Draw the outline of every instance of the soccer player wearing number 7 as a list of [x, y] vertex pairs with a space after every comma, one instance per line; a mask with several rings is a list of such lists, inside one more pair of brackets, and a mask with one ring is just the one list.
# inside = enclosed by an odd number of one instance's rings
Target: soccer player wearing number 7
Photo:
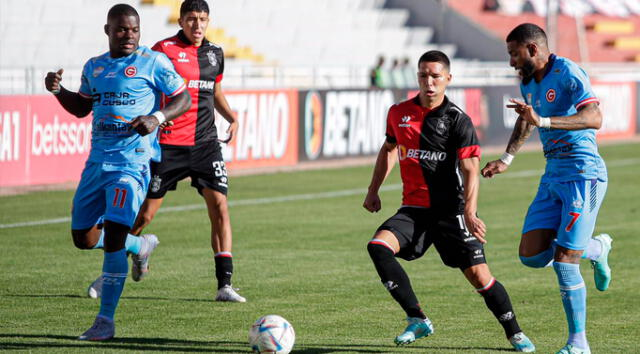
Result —
[[[148, 254], [155, 244], [147, 245], [150, 241], [128, 234], [146, 194], [150, 178], [149, 165], [150, 160], [159, 160], [160, 154], [157, 138], [157, 127], [162, 123], [177, 117], [188, 109], [191, 99], [183, 79], [177, 74], [168, 58], [164, 55], [138, 45], [140, 36], [139, 16], [135, 9], [129, 5], [119, 4], [109, 10], [104, 30], [109, 39], [109, 51], [89, 60], [83, 68], [80, 90], [74, 93], [60, 86], [63, 70], [48, 73], [45, 79], [46, 89], [53, 93], [65, 110], [81, 119], [93, 111], [91, 150], [73, 200], [71, 228], [74, 244], [80, 249], [104, 248], [103, 283], [100, 310], [92, 327], [78, 338], [82, 340], [105, 340], [115, 335], [114, 315], [128, 272], [127, 252]], [[161, 92], [173, 98], [172, 102], [161, 110], [157, 110]]]
[[520, 258], [524, 265], [536, 268], [546, 267], [551, 261], [556, 272], [569, 329], [568, 342], [557, 354], [590, 353], [586, 335], [586, 290], [579, 268], [580, 257], [590, 259], [594, 268], [595, 285], [599, 291], [607, 290], [612, 275], [608, 263], [608, 255], [611, 249], [611, 236], [604, 234], [592, 237], [598, 211], [607, 189], [607, 170], [596, 145], [595, 130], [600, 128], [602, 121], [597, 99], [592, 91], [587, 74], [573, 62], [549, 52], [546, 35], [539, 26], [525, 23], [514, 28], [506, 39], [511, 66], [518, 70], [522, 78], [520, 88], [525, 102], [513, 99], [508, 107], [514, 109], [519, 116], [504, 154], [499, 160], [489, 162], [482, 170], [482, 175], [489, 178], [506, 171], [516, 153], [534, 128], [538, 127], [547, 163], [536, 196], [529, 208], [523, 227], [519, 250]]
[[519, 327], [506, 290], [492, 275], [486, 262], [484, 248], [486, 228], [484, 223], [477, 215], [480, 150], [474, 128], [469, 117], [445, 96], [445, 90], [451, 80], [449, 58], [441, 51], [428, 51], [418, 61], [419, 94], [414, 98], [392, 106], [388, 112], [386, 139], [379, 152], [368, 193], [362, 206], [370, 212], [377, 212], [382, 208], [378, 190], [393, 167], [398, 155], [403, 188], [403, 199], [401, 208], [378, 228], [367, 249], [383, 284], [407, 315], [408, 327], [394, 339], [396, 344], [403, 345], [434, 333], [434, 328], [419, 304], [408, 277], [396, 258], [401, 258], [410, 261], [421, 257], [433, 244], [445, 265], [460, 269], [464, 276], [484, 299], [487, 306], [502, 326], [506, 336], [516, 351], [533, 352], [536, 348]]

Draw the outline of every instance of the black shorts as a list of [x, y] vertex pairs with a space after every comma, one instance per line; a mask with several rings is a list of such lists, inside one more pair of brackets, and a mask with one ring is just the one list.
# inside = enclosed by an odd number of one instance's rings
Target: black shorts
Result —
[[159, 163], [151, 162], [151, 180], [147, 197], [153, 199], [163, 198], [168, 190], [175, 190], [178, 182], [187, 177], [191, 177], [191, 184], [201, 195], [204, 188], [211, 189], [227, 195], [228, 187], [228, 177], [220, 146], [216, 140], [195, 146], [185, 146], [161, 145], [162, 159]]
[[437, 215], [429, 209], [412, 207], [401, 207], [396, 214], [383, 223], [377, 230], [387, 230], [393, 233], [399, 241], [400, 249], [396, 256], [410, 261], [421, 257], [433, 243], [443, 262], [447, 266], [464, 270], [474, 265], [486, 263], [483, 246], [477, 239], [468, 232], [464, 223], [462, 214]]

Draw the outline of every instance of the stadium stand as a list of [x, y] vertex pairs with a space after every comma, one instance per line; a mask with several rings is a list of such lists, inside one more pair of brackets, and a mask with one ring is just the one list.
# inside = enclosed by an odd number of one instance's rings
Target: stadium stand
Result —
[[[565, 0], [559, 2], [560, 13], [558, 17], [558, 24], [557, 53], [577, 61], [604, 62], [615, 62], [636, 61], [640, 50], [640, 1], [634, 0]], [[547, 13], [547, 1], [533, 0], [523, 1], [502, 1], [492, 0], [488, 6], [489, 1], [483, 0], [449, 0], [448, 4], [451, 8], [469, 18], [488, 30], [500, 39], [504, 38], [513, 27], [522, 22], [531, 22], [545, 27], [545, 17]], [[580, 19], [584, 24], [586, 36], [584, 41], [587, 47], [586, 55], [581, 54], [579, 46]]]

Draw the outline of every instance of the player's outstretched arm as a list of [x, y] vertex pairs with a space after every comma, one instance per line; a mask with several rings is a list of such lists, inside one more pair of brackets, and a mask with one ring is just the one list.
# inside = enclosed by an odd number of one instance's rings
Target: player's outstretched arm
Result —
[[468, 231], [482, 243], [486, 243], [485, 235], [486, 231], [486, 227], [483, 221], [477, 217], [477, 206], [479, 191], [479, 157], [471, 157], [460, 160], [460, 168], [464, 177], [464, 195], [465, 201], [464, 220]]
[[171, 121], [185, 113], [191, 105], [191, 97], [187, 90], [184, 91], [172, 98], [172, 100], [162, 109], [149, 115], [143, 116], [139, 116], [132, 120], [130, 124], [140, 135], [144, 136], [154, 131], [160, 124]]
[[577, 113], [573, 115], [560, 117], [541, 117], [535, 112], [531, 106], [521, 101], [515, 99], [511, 99], [512, 104], [506, 106], [512, 108], [526, 121], [530, 124], [536, 127], [563, 130], [600, 129], [602, 122], [602, 115], [597, 102], [592, 102], [584, 105], [579, 108]]
[[223, 116], [226, 121], [230, 124], [226, 132], [227, 134], [227, 139], [224, 140], [223, 143], [228, 144], [235, 138], [236, 132], [238, 128], [238, 124], [237, 119], [234, 113], [231, 109], [222, 91], [221, 84], [220, 82], [216, 82], [214, 86], [214, 106], [217, 111]]
[[382, 146], [377, 157], [373, 173], [371, 182], [368, 188], [368, 192], [365, 198], [363, 205], [364, 208], [371, 212], [378, 212], [381, 208], [381, 201], [378, 194], [380, 188], [382, 184], [395, 165], [397, 145], [386, 141]]
[[85, 98], [76, 92], [72, 92], [62, 87], [60, 83], [62, 80], [63, 69], [60, 69], [56, 72], [48, 72], [45, 78], [45, 86], [48, 91], [53, 93], [64, 109], [77, 117], [81, 118], [87, 116], [92, 110], [92, 98]]
[[491, 178], [495, 175], [505, 172], [510, 164], [514, 156], [531, 134], [535, 126], [529, 123], [519, 116], [516, 122], [510, 138], [505, 152], [501, 158], [497, 160], [491, 161], [482, 169], [481, 173], [484, 178]]

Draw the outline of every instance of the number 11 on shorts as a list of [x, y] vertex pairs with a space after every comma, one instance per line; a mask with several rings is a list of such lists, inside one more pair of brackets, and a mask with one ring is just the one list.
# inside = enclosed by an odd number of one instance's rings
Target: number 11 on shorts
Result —
[[112, 204], [115, 207], [123, 208], [126, 200], [127, 191], [128, 190], [119, 188], [115, 188], [115, 193], [114, 198]]

